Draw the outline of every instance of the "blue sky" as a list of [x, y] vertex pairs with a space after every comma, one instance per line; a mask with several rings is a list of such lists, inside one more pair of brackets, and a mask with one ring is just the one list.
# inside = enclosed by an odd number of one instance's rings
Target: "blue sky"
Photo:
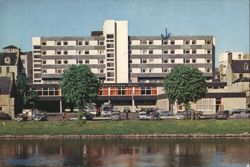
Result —
[[8, 45], [13, 44], [19, 47], [24, 51], [31, 50], [31, 38], [34, 36], [89, 36], [92, 30], [102, 30], [102, 26], [105, 19], [129, 20], [129, 35], [152, 35], [157, 36], [164, 32], [164, 28], [167, 27], [169, 32], [173, 35], [213, 35], [216, 40], [216, 56], [218, 61], [218, 54], [227, 50], [236, 51], [241, 51], [245, 53], [249, 53], [249, 0], [0, 0], [0, 48]]

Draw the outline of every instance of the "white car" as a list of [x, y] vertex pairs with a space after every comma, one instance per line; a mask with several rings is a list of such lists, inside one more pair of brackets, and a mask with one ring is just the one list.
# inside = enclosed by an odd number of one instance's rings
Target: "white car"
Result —
[[151, 118], [151, 116], [149, 116], [145, 113], [147, 112], [139, 112], [139, 119], [142, 120], [150, 120]]
[[176, 120], [180, 120], [185, 118], [184, 113], [180, 112], [182, 113], [177, 113], [175, 117]]

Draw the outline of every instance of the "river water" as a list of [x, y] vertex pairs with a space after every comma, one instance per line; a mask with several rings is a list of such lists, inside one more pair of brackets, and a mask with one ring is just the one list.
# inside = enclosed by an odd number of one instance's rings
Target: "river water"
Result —
[[177, 167], [181, 166], [196, 167], [217, 167], [221, 166], [226, 167], [250, 167], [250, 143], [249, 139], [229, 138], [209, 138], [203, 139], [128, 139], [113, 139], [69, 140], [14, 140], [0, 139], [0, 167], [11, 166], [51, 166], [55, 167], [64, 166], [101, 167]]

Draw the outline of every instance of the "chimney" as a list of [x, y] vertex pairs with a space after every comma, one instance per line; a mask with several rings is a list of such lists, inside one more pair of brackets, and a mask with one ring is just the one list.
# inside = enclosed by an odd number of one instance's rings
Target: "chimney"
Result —
[[232, 52], [229, 52], [228, 55], [228, 64], [232, 65]]

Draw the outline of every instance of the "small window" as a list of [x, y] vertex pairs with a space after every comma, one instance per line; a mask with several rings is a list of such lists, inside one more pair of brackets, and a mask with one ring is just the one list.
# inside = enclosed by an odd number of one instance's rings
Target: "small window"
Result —
[[2, 67], [0, 67], [0, 75], [2, 72]]
[[99, 41], [99, 45], [104, 45], [104, 41]]
[[132, 60], [129, 60], [129, 63], [132, 64]]
[[193, 58], [192, 63], [196, 63], [196, 59], [194, 59]]
[[146, 71], [147, 70], [143, 68], [142, 71], [142, 73], [145, 73]]
[[67, 55], [68, 53], [68, 51], [64, 51], [64, 55]]
[[82, 45], [82, 41], [78, 41], [78, 43], [77, 41], [78, 45]]
[[43, 68], [42, 73], [47, 73], [47, 71], [48, 70], [44, 69]]
[[175, 41], [173, 39], [171, 42], [171, 45], [174, 45], [175, 43]]
[[41, 45], [46, 45], [46, 41], [45, 41], [41, 43], [43, 44]]
[[244, 70], [248, 70], [249, 68], [248, 64], [246, 63], [244, 63]]
[[196, 41], [194, 40], [192, 40], [192, 45], [195, 45], [196, 43]]
[[210, 54], [211, 52], [211, 50], [207, 50], [207, 54]]
[[85, 64], [89, 64], [89, 60], [85, 60]]
[[149, 54], [153, 54], [153, 50], [149, 50]]
[[176, 52], [173, 50], [171, 50], [171, 54], [174, 54]]
[[57, 41], [56, 43], [57, 45], [61, 45], [61, 41]]
[[112, 53], [108, 53], [107, 56], [109, 58], [114, 56], [114, 54]]
[[142, 63], [144, 64], [148, 62], [147, 61], [146, 59], [142, 59]]
[[107, 34], [107, 38], [110, 39], [110, 38], [114, 38], [114, 35], [112, 34]]
[[147, 45], [147, 40], [141, 40], [141, 45]]
[[85, 54], [88, 55], [89, 53], [89, 51], [85, 51]]
[[63, 42], [64, 45], [68, 45], [68, 42], [66, 41]]
[[196, 54], [196, 50], [192, 50], [192, 54]]
[[186, 53], [184, 54], [190, 54], [190, 50], [188, 49], [187, 48], [184, 52]]
[[167, 70], [169, 69], [165, 68], [164, 67], [163, 72], [167, 73], [169, 71]]
[[243, 74], [241, 74], [243, 73], [239, 74], [239, 78], [243, 78]]
[[57, 64], [61, 64], [63, 62], [61, 60], [57, 60]]
[[164, 59], [163, 61], [164, 63], [168, 63], [168, 59]]
[[207, 63], [211, 63], [211, 60], [209, 59], [207, 59]]
[[112, 44], [107, 44], [107, 48], [113, 48], [115, 46]]
[[168, 50], [163, 50], [164, 55], [165, 54], [168, 54]]
[[78, 64], [83, 64], [83, 60], [78, 60]]
[[189, 45], [190, 43], [189, 39], [188, 41], [187, 39], [185, 42], [186, 45]]
[[100, 73], [104, 73], [104, 70], [102, 69], [100, 69]]
[[151, 39], [149, 42], [149, 45], [152, 45], [153, 43], [153, 41]]
[[6, 73], [9, 73], [10, 71], [10, 67], [6, 67]]
[[114, 67], [114, 63], [107, 63], [107, 67]]
[[45, 55], [46, 55], [46, 51], [42, 51], [42, 54]]
[[60, 55], [61, 53], [61, 51], [57, 51], [57, 54]]
[[171, 59], [171, 63], [175, 63], [175, 59]]
[[107, 77], [114, 77], [114, 72], [107, 72]]
[[64, 60], [64, 64], [68, 64], [68, 60]]
[[163, 45], [168, 45], [168, 41], [167, 40], [163, 40]]
[[100, 60], [99, 62], [100, 64], [104, 64], [104, 60]]
[[191, 60], [187, 59], [186, 58], [185, 63], [190, 63], [190, 61]]
[[207, 44], [211, 44], [211, 40], [207, 40], [206, 43]]
[[46, 60], [43, 60], [43, 64], [46, 64]]
[[61, 69], [57, 69], [57, 73], [62, 73], [62, 70]]
[[240, 60], [242, 56], [240, 55], [242, 54], [238, 54], [238, 59]]
[[210, 72], [210, 68], [208, 68], [207, 67], [206, 72]]
[[85, 45], [89, 45], [89, 41], [85, 41]]

